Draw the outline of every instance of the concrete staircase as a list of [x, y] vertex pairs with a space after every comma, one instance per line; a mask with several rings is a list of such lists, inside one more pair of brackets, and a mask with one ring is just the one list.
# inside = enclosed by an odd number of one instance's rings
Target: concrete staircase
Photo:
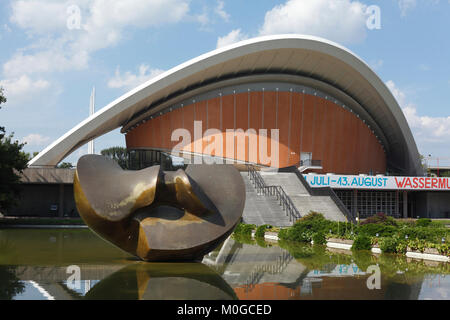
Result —
[[258, 195], [251, 181], [250, 180], [247, 172], [241, 172], [241, 175], [245, 183], [246, 191], [246, 200], [243, 215], [243, 222], [245, 223], [259, 225], [268, 224], [281, 227], [290, 226], [294, 223], [289, 221], [289, 218], [283, 210], [276, 198], [271, 196]]
[[294, 173], [288, 172], [267, 172], [261, 171], [260, 173], [267, 185], [280, 185], [291, 199], [295, 206], [302, 216], [306, 215], [311, 211], [315, 211], [323, 214], [327, 219], [337, 221], [348, 221], [345, 217], [334, 201], [328, 196], [311, 196], [299, 179]]

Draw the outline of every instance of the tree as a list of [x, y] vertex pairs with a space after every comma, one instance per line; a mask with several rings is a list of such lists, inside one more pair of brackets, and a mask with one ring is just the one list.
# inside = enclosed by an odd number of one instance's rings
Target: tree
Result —
[[12, 300], [15, 296], [24, 292], [25, 286], [23, 282], [17, 277], [15, 269], [18, 268], [15, 266], [0, 266], [0, 300]]
[[70, 169], [74, 167], [70, 162], [63, 162], [57, 166], [59, 168]]
[[29, 162], [31, 160], [39, 154], [39, 152], [33, 152], [32, 154], [28, 152], [27, 151], [26, 155]]
[[120, 165], [122, 169], [128, 169], [128, 153], [125, 147], [114, 146], [116, 147], [111, 147], [107, 149], [102, 150], [101, 153], [104, 156], [108, 157], [113, 160], [114, 160]]
[[[4, 127], [0, 127], [0, 212], [8, 209], [15, 205], [20, 194], [20, 175], [26, 167], [29, 159], [26, 153], [21, 150], [25, 144], [13, 140], [13, 134], [7, 135]], [[6, 102], [6, 99], [3, 94], [3, 89], [0, 88], [0, 104]]]
[[442, 171], [444, 172], [440, 173], [440, 176], [443, 177], [450, 177], [450, 171]]

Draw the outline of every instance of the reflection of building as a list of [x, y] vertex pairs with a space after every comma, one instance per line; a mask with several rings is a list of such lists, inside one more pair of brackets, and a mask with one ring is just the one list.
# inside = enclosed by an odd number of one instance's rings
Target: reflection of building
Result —
[[[238, 243], [229, 238], [221, 248], [205, 257], [203, 262], [216, 269], [234, 290], [239, 299], [244, 299], [321, 300], [325, 299], [352, 300], [366, 299], [370, 300], [395, 299], [409, 299], [414, 300], [418, 299], [422, 284], [422, 278], [410, 279], [405, 283], [397, 283], [382, 274], [381, 279], [381, 289], [369, 290], [366, 281], [370, 275], [353, 263], [349, 265], [345, 264], [324, 264], [321, 269], [310, 270], [302, 264], [302, 258], [294, 259], [289, 252], [277, 246], [265, 248], [254, 245]], [[310, 260], [314, 261], [314, 255], [306, 257]], [[316, 258], [321, 259], [319, 253]]]
[[[186, 162], [192, 161], [193, 155], [216, 159], [270, 166], [280, 168], [295, 166], [303, 173], [379, 176], [382, 180], [385, 174], [416, 177], [424, 175], [416, 145], [403, 113], [391, 92], [380, 78], [356, 55], [339, 45], [320, 38], [296, 35], [278, 35], [251, 39], [199, 56], [156, 77], [125, 94], [79, 124], [45, 149], [30, 162], [30, 166], [54, 166], [68, 155], [88, 141], [120, 127], [130, 154], [132, 167], [136, 169], [158, 163], [178, 145]], [[340, 199], [354, 216], [359, 212], [362, 217], [380, 212], [401, 217], [421, 216], [444, 217], [450, 214], [449, 196], [450, 180], [445, 188], [434, 188], [435, 182], [424, 182], [424, 187], [405, 187], [384, 188], [371, 184], [361, 191], [361, 184], [352, 185], [344, 190], [334, 186]], [[305, 205], [299, 209], [302, 214], [314, 209], [314, 205]], [[266, 147], [260, 143], [265, 141], [269, 137]], [[185, 134], [182, 141], [179, 129]]]
[[277, 246], [268, 247], [264, 248], [257, 245], [243, 244], [228, 238], [224, 243], [220, 249], [205, 256], [203, 262], [217, 270], [228, 284], [233, 288], [239, 299], [288, 299], [293, 296], [298, 289], [298, 285], [307, 273], [307, 269], [303, 265], [299, 263], [285, 250]]

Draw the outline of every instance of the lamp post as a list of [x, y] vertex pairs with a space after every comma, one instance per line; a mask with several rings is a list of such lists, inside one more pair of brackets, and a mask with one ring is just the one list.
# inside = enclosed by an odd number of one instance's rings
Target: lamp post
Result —
[[439, 177], [439, 157], [437, 157], [437, 177]]

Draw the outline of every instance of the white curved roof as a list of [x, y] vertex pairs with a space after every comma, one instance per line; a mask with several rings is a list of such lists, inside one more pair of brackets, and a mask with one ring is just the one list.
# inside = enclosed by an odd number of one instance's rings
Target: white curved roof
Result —
[[324, 39], [310, 36], [288, 34], [259, 37], [239, 42], [199, 56], [155, 77], [123, 95], [80, 123], [50, 145], [29, 162], [29, 166], [55, 166], [72, 152], [89, 141], [122, 126], [130, 127], [136, 115], [145, 111], [154, 105], [195, 88], [199, 88], [208, 84], [235, 77], [263, 74], [294, 75], [311, 78], [327, 85], [338, 89], [350, 97], [362, 107], [376, 128], [380, 129], [383, 142], [386, 149], [388, 165], [410, 175], [423, 173], [416, 145], [403, 113], [389, 89], [367, 64], [349, 50], [337, 44]]

